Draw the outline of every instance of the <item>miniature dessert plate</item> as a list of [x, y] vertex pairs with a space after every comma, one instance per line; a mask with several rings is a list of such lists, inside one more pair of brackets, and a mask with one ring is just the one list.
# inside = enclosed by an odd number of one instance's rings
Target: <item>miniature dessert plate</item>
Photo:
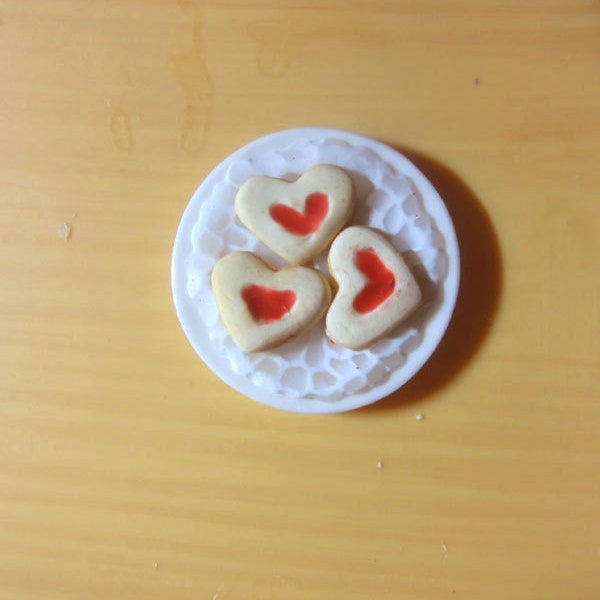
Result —
[[[257, 139], [227, 157], [202, 182], [187, 205], [176, 233], [171, 266], [171, 285], [176, 312], [186, 337], [205, 364], [226, 384], [251, 399], [276, 408], [301, 413], [333, 413], [355, 409], [375, 402], [395, 392], [426, 363], [445, 333], [455, 306], [459, 285], [459, 252], [455, 231], [444, 202], [428, 180], [406, 157], [380, 142], [353, 133], [331, 129], [307, 128], [282, 131]], [[290, 267], [285, 258], [261, 241], [236, 215], [235, 200], [241, 187], [252, 178], [269, 177], [295, 182], [315, 165], [339, 166], [352, 180], [354, 212], [337, 236], [343, 235], [347, 227], [364, 226], [382, 234], [398, 253], [423, 294], [419, 304], [400, 324], [358, 351], [333, 342], [326, 334], [324, 317], [279, 346], [265, 351], [244, 352], [232, 339], [222, 320], [210, 278], [217, 263], [231, 252], [250, 252], [275, 271]], [[328, 257], [332, 243], [302, 265], [314, 269], [330, 280]], [[385, 282], [372, 281], [368, 284], [384, 287]]]

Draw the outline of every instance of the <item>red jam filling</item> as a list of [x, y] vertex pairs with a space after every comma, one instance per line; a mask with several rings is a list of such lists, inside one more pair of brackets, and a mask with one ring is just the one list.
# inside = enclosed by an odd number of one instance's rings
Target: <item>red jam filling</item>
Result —
[[294, 291], [290, 290], [277, 290], [263, 286], [253, 284], [244, 287], [241, 292], [242, 297], [254, 319], [264, 324], [271, 323], [280, 319], [291, 310], [296, 301], [296, 295]]
[[326, 194], [320, 192], [316, 192], [306, 196], [304, 212], [300, 212], [289, 206], [281, 204], [275, 204], [271, 206], [269, 211], [271, 218], [291, 234], [298, 236], [305, 236], [314, 233], [319, 227], [327, 215], [328, 211], [328, 198]]
[[354, 258], [354, 263], [358, 270], [367, 278], [367, 282], [363, 289], [356, 295], [353, 301], [353, 307], [356, 312], [363, 314], [369, 313], [381, 305], [394, 291], [396, 282], [394, 274], [384, 264], [376, 253], [374, 249], [370, 248], [364, 248], [356, 251]]

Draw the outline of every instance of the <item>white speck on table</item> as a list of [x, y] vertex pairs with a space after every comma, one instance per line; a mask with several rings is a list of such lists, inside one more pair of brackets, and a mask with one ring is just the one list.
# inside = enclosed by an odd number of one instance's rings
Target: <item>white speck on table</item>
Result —
[[424, 418], [424, 414], [420, 413], [416, 415], [416, 420], [419, 421], [423, 421], [425, 417]]
[[66, 222], [63, 222], [57, 227], [56, 232], [57, 236], [67, 242], [71, 236], [72, 228], [70, 224]]

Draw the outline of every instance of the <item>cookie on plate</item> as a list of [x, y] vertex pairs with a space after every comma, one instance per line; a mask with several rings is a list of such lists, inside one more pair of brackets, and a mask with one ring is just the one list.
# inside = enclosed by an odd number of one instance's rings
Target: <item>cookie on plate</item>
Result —
[[363, 349], [395, 328], [418, 307], [422, 298], [421, 290], [398, 250], [379, 232], [368, 227], [354, 226], [346, 229], [337, 236], [331, 245], [328, 260], [331, 275], [336, 281], [338, 290], [326, 316], [326, 333], [332, 341], [352, 349]]
[[312, 325], [324, 315], [331, 301], [331, 289], [325, 277], [319, 271], [299, 266], [292, 266], [275, 271], [255, 254], [244, 251], [228, 253], [217, 262], [211, 273], [211, 284], [222, 321], [235, 344], [245, 352], [256, 352], [276, 347]]
[[252, 177], [243, 184], [236, 195], [235, 210], [241, 222], [272, 250], [292, 264], [302, 264], [313, 258], [325, 248], [352, 216], [354, 205], [352, 180], [344, 170], [337, 166], [321, 164], [312, 167], [294, 182], [265, 176]]

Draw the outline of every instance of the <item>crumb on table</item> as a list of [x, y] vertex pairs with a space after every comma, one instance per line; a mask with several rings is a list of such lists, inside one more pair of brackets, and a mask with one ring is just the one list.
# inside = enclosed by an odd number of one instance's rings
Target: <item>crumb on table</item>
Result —
[[65, 241], [67, 241], [71, 238], [72, 228], [70, 224], [66, 222], [63, 222], [57, 227], [56, 232], [57, 236]]

